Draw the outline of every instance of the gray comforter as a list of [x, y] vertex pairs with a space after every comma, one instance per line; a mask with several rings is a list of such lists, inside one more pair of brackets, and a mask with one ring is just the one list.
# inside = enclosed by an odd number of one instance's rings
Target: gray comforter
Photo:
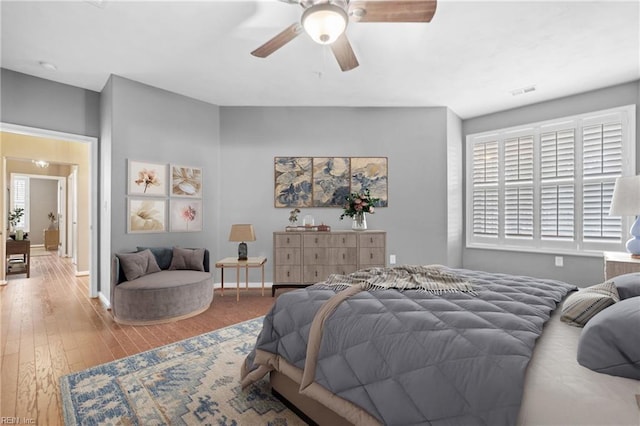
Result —
[[[566, 294], [576, 287], [562, 282], [518, 276], [452, 269], [448, 271], [469, 282], [475, 291], [432, 292], [421, 290], [344, 291], [354, 294], [335, 302], [336, 289], [320, 284], [280, 295], [273, 308], [265, 317], [263, 329], [243, 369], [243, 378], [253, 380], [271, 369], [283, 371], [280, 364], [293, 366], [304, 375], [293, 378], [305, 388], [313, 381], [313, 386], [341, 398], [323, 398], [322, 403], [337, 411], [332, 405], [345, 399], [381, 423], [392, 425], [515, 425], [521, 401], [525, 372], [535, 343], [551, 313]], [[317, 312], [333, 297], [335, 308], [322, 320], [316, 319], [314, 327], [321, 330], [310, 331]], [[254, 357], [257, 350], [258, 355], [272, 354], [276, 357], [268, 362], [264, 356]]]

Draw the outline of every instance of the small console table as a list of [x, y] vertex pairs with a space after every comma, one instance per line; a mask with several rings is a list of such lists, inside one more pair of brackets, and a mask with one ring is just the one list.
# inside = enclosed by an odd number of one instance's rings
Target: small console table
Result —
[[[6, 239], [6, 260], [7, 268], [6, 275], [26, 274], [27, 279], [30, 277], [30, 240], [26, 239], [20, 240]], [[18, 270], [10, 270], [11, 263], [10, 261], [11, 255], [22, 255], [22, 262], [25, 267]]]
[[266, 257], [250, 257], [246, 260], [239, 260], [235, 257], [227, 257], [216, 262], [215, 267], [221, 269], [221, 294], [224, 295], [224, 268], [236, 268], [237, 283], [236, 290], [237, 301], [239, 301], [240, 289], [240, 270], [245, 269], [246, 288], [248, 291], [248, 276], [249, 268], [261, 268], [262, 286], [262, 296], [264, 296], [264, 266], [267, 260]]

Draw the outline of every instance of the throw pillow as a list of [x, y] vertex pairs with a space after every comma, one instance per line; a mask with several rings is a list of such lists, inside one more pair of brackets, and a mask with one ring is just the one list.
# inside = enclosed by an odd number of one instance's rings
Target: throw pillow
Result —
[[189, 270], [204, 271], [204, 257], [205, 249], [183, 249], [185, 248], [173, 247], [173, 256], [169, 270]]
[[115, 255], [118, 257], [127, 281], [131, 281], [150, 273], [159, 272], [160, 269], [153, 255], [150, 250], [144, 250], [144, 251], [133, 253], [120, 253]]
[[615, 285], [621, 300], [629, 298], [634, 297], [640, 296], [640, 273], [631, 273], [613, 277], [611, 280]]
[[640, 296], [623, 300], [594, 316], [584, 328], [580, 336], [577, 359], [580, 365], [598, 372], [640, 380]]
[[611, 305], [621, 300], [620, 299], [613, 281], [607, 281], [581, 290], [568, 296], [563, 305], [562, 309], [561, 320], [575, 326], [583, 327], [594, 315]]
[[137, 251], [150, 250], [152, 254], [153, 254], [160, 269], [165, 270], [169, 268], [171, 264], [173, 251], [172, 247], [150, 247], [138, 246]]

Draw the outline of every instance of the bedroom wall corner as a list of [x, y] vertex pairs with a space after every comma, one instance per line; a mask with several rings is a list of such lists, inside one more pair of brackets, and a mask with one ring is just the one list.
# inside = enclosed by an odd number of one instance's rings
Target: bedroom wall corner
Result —
[[447, 107], [447, 189], [446, 193], [447, 199], [447, 265], [454, 268], [458, 268], [462, 267], [463, 238], [463, 219], [464, 215], [463, 194], [463, 153], [462, 120], [451, 110]]

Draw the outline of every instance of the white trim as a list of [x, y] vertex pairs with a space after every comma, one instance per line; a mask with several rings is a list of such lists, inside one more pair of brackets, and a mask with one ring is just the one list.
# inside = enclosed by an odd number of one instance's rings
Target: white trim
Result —
[[3, 286], [8, 284], [8, 281], [6, 280], [0, 280], [0, 286]]
[[103, 292], [100, 291], [98, 295], [98, 297], [100, 301], [106, 309], [110, 309], [111, 307], [110, 303], [104, 295]]
[[[472, 249], [506, 251], [513, 252], [530, 253], [554, 255], [561, 255], [583, 257], [602, 257], [604, 251], [610, 251], [608, 250], [584, 250], [580, 251], [563, 249], [548, 249], [521, 247], [498, 245], [488, 245], [476, 243], [469, 245], [465, 248]], [[618, 250], [610, 250], [613, 251], [620, 251]]]
[[90, 276], [90, 271], [76, 271], [75, 274], [76, 277], [89, 276]]
[[[89, 291], [89, 297], [94, 298], [98, 296], [98, 291], [100, 279], [98, 272], [99, 261], [106, 268], [109, 275], [110, 267], [110, 253], [101, 253], [100, 259], [98, 259], [98, 245], [99, 237], [104, 238], [106, 233], [98, 225], [98, 218], [100, 215], [100, 223], [104, 224], [103, 216], [103, 212], [98, 210], [98, 183], [99, 177], [97, 173], [98, 167], [98, 150], [102, 144], [98, 145], [98, 138], [94, 137], [20, 125], [8, 123], [0, 122], [0, 131], [30, 136], [58, 139], [67, 141], [88, 143], [90, 152], [89, 173], [91, 193], [91, 212], [90, 223], [89, 244], [91, 248], [91, 255], [89, 261], [90, 274]], [[107, 163], [104, 159], [102, 163], [103, 169], [106, 165], [110, 171], [111, 160], [110, 156]], [[108, 224], [106, 237], [110, 239], [110, 222]], [[0, 267], [5, 268], [5, 260], [0, 258]], [[110, 192], [102, 195], [110, 200]], [[2, 212], [0, 216], [6, 218], [6, 213]], [[110, 283], [107, 279], [104, 283]]]
[[[225, 290], [231, 290], [236, 291], [236, 282], [232, 281], [228, 282], [225, 280]], [[262, 282], [249, 282], [249, 288], [252, 289], [258, 288], [259, 290], [262, 286]], [[273, 283], [271, 282], [264, 282], [264, 288], [267, 289], [272, 287]], [[240, 291], [244, 290], [247, 282], [240, 281]], [[221, 283], [217, 282], [218, 283], [214, 283], [214, 289], [221, 289]]]

